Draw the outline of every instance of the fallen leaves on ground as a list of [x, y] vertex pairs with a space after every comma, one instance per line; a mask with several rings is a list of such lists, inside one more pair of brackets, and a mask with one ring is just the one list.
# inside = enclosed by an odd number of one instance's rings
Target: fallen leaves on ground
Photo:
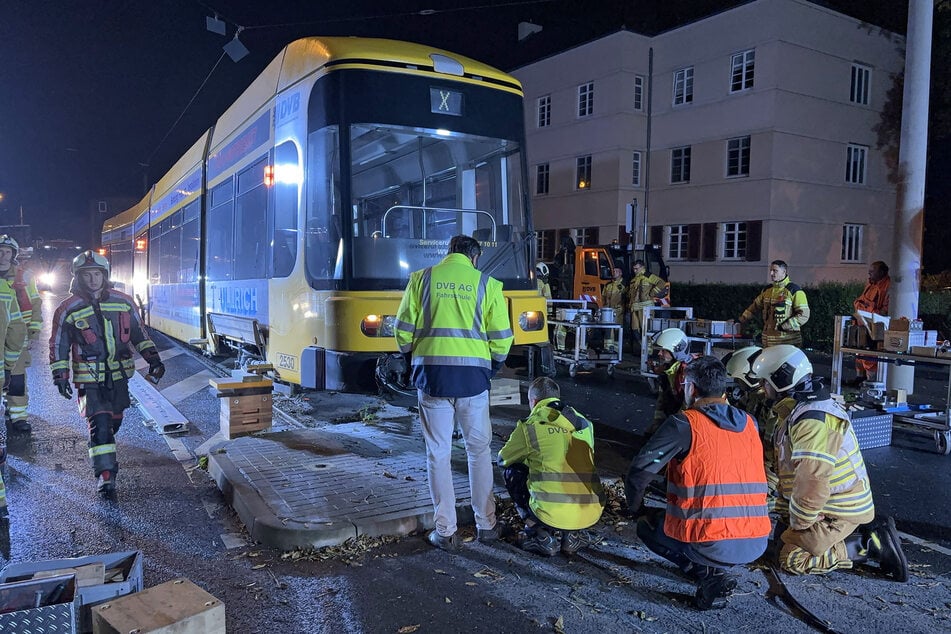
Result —
[[334, 560], [341, 561], [350, 565], [360, 565], [356, 560], [371, 551], [385, 545], [397, 542], [401, 539], [395, 536], [389, 536], [371, 537], [363, 535], [349, 539], [342, 544], [315, 549], [311, 548], [299, 549], [283, 553], [281, 559], [294, 561], [307, 560], [311, 561], [328, 560]]
[[506, 578], [502, 574], [488, 567], [484, 567], [474, 574], [475, 577], [488, 580], [494, 582], [500, 581]]
[[399, 628], [398, 634], [411, 634], [419, 629], [420, 624], [410, 625], [404, 626]]

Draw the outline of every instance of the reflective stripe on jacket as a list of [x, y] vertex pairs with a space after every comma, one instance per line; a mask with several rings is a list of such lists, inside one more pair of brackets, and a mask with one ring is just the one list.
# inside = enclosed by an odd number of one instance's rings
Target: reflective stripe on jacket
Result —
[[[501, 282], [475, 269], [470, 259], [461, 253], [447, 255], [438, 265], [412, 273], [397, 313], [396, 340], [401, 352], [411, 354], [415, 385], [432, 396], [457, 397], [476, 395], [488, 389], [493, 363], [500, 365], [506, 358], [514, 338], [509, 319]], [[436, 377], [441, 385], [432, 385]]]
[[533, 513], [548, 526], [564, 530], [577, 530], [590, 527], [598, 521], [603, 510], [604, 492], [594, 465], [594, 440], [592, 423], [571, 407], [564, 406], [555, 397], [538, 402], [527, 419], [517, 423], [516, 428], [499, 453], [499, 464], [503, 467], [518, 463], [528, 466], [529, 505]]
[[740, 317], [745, 321], [755, 316], [762, 317], [764, 344], [769, 339], [768, 345], [776, 345], [794, 341], [801, 341], [800, 335], [797, 334], [808, 320], [810, 312], [806, 295], [799, 286], [791, 282], [788, 276], [782, 280], [765, 287]]
[[664, 530], [669, 537], [687, 543], [759, 538], [769, 535], [771, 527], [766, 504], [767, 484], [762, 457], [762, 446], [755, 423], [748, 414], [745, 429], [738, 432], [721, 428], [700, 410], [688, 409], [683, 413], [691, 425], [692, 437], [690, 449], [684, 460], [672, 459], [668, 466], [667, 506]]
[[21, 317], [15, 292], [11, 284], [5, 279], [0, 278], [0, 334], [4, 345], [3, 354], [3, 366], [0, 372], [0, 379], [4, 379], [7, 373], [12, 371], [18, 360], [27, 338], [27, 327]]
[[99, 302], [93, 302], [83, 292], [74, 293], [59, 305], [53, 316], [50, 344], [50, 367], [54, 379], [69, 378], [71, 369], [73, 383], [99, 383], [109, 380], [129, 379], [134, 371], [133, 350], [138, 351], [147, 362], [159, 361], [159, 355], [145, 328], [141, 323], [132, 298], [111, 288], [102, 292]]
[[812, 525], [820, 514], [843, 518], [858, 524], [874, 520], [874, 505], [867, 471], [848, 414], [830, 399], [800, 402], [778, 425], [774, 436], [776, 469], [779, 480], [779, 493], [788, 502], [791, 527], [801, 530]]

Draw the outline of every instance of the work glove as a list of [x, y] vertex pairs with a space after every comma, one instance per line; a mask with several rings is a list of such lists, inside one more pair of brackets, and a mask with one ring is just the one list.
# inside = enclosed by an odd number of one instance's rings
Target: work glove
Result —
[[56, 379], [55, 378], [54, 382], [59, 392], [62, 396], [68, 400], [71, 400], [73, 396], [73, 390], [69, 380], [64, 378]]
[[148, 372], [146, 376], [153, 384], [157, 384], [164, 375], [166, 370], [164, 364], [160, 361], [155, 361], [150, 363]]

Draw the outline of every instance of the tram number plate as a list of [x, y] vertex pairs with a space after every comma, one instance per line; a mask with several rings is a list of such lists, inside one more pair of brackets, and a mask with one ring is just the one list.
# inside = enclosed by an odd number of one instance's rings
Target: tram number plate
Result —
[[282, 369], [292, 370], [296, 369], [297, 357], [292, 355], [278, 353], [278, 367]]

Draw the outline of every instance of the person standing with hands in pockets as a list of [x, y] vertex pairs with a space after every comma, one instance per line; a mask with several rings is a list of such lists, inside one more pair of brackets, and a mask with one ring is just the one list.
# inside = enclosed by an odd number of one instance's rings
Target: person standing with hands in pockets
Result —
[[98, 493], [107, 497], [115, 492], [115, 477], [118, 470], [115, 435], [120, 427], [124, 411], [130, 404], [128, 381], [135, 371], [133, 350], [138, 351], [149, 365], [148, 377], [154, 384], [165, 374], [165, 366], [139, 317], [132, 298], [111, 288], [109, 283], [110, 265], [106, 258], [91, 251], [84, 251], [72, 261], [73, 278], [70, 289], [71, 294], [58, 307], [53, 315], [50, 343], [50, 366], [55, 385], [64, 398], [72, 400], [74, 383], [77, 387], [80, 412], [88, 420], [89, 436], [89, 453], [98, 482]]

